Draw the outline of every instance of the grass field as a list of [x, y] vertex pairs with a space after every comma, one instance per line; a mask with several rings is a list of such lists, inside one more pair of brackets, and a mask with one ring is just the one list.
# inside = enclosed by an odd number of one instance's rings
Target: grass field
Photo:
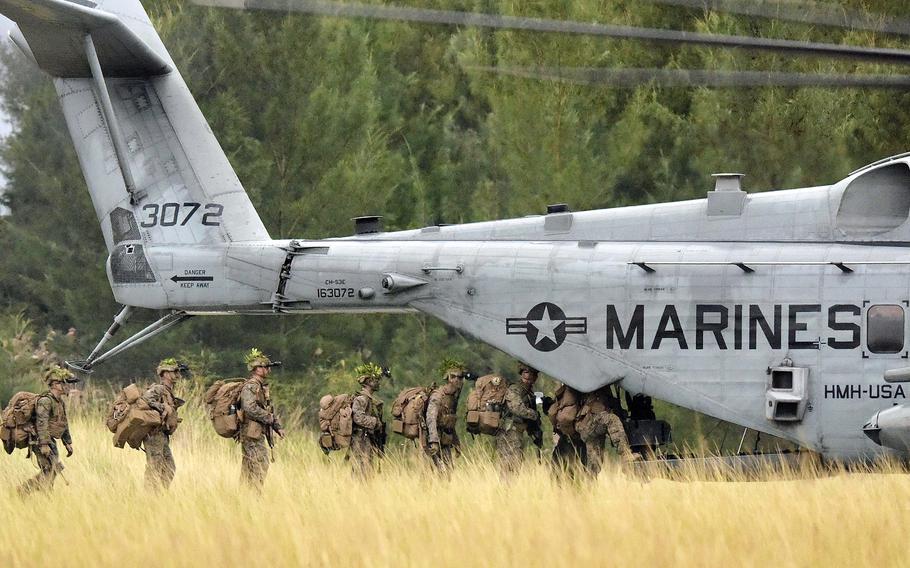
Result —
[[170, 493], [148, 494], [142, 484], [144, 454], [114, 448], [103, 425], [84, 416], [72, 419], [76, 454], [65, 462], [67, 485], [59, 478], [54, 495], [19, 500], [13, 488], [36, 471], [21, 453], [0, 456], [0, 566], [437, 566], [738, 565], [753, 566], [864, 565], [889, 566], [907, 563], [905, 528], [910, 526], [910, 477], [897, 471], [860, 473], [800, 471], [761, 481], [710, 481], [694, 470], [681, 480], [643, 479], [609, 468], [594, 482], [558, 482], [545, 467], [532, 462], [513, 482], [503, 484], [492, 461], [480, 451], [460, 460], [452, 480], [441, 479], [426, 470], [421, 459], [396, 451], [374, 478], [364, 483], [354, 480], [340, 454], [325, 458], [308, 435], [298, 433], [281, 443], [262, 496], [239, 487], [239, 446], [214, 434], [198, 414], [189, 418], [172, 441], [179, 472]]

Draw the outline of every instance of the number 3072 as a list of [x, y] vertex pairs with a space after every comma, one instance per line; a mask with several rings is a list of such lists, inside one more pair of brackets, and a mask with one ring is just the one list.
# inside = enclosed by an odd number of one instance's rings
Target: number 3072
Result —
[[143, 216], [141, 227], [146, 228], [158, 226], [164, 227], [183, 226], [187, 225], [194, 216], [201, 217], [201, 224], [207, 226], [220, 226], [224, 207], [220, 204], [212, 203], [203, 205], [199, 203], [188, 202], [182, 204], [178, 203], [150, 204], [146, 205], [142, 208]]

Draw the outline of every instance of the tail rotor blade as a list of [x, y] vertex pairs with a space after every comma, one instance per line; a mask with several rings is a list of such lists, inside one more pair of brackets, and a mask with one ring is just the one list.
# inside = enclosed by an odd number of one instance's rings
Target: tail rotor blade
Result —
[[195, 4], [234, 9], [308, 13], [327, 16], [354, 17], [383, 20], [501, 29], [534, 31], [649, 41], [675, 45], [694, 45], [730, 48], [795, 55], [810, 55], [895, 64], [910, 64], [910, 51], [886, 48], [878, 48], [725, 35], [715, 35], [692, 32], [582, 22], [430, 9], [310, 0], [192, 0]]
[[812, 1], [800, 0], [648, 0], [653, 3], [698, 9], [702, 9], [748, 16], [857, 30], [864, 30], [910, 36], [910, 20], [847, 9], [843, 7]]
[[662, 87], [688, 87], [695, 86], [720, 88], [781, 87], [855, 88], [910, 88], [910, 75], [835, 75], [749, 71], [730, 71], [628, 68], [622, 69], [547, 67], [483, 66], [466, 66], [467, 70], [539, 80], [556, 81], [585, 85], [594, 85], [608, 88], [627, 89], [649, 84]]

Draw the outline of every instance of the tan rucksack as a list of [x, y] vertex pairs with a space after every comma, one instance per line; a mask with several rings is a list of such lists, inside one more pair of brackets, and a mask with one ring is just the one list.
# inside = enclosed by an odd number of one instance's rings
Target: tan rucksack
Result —
[[10, 455], [14, 450], [28, 447], [30, 439], [36, 435], [34, 423], [34, 411], [37, 400], [41, 395], [28, 392], [19, 392], [14, 395], [6, 407], [0, 413], [0, 439], [6, 452]]
[[548, 416], [555, 431], [566, 436], [572, 437], [576, 435], [576, 418], [578, 417], [581, 404], [579, 393], [565, 385], [561, 385], [554, 393], [554, 401], [548, 411]]
[[351, 394], [325, 395], [320, 400], [320, 407], [318, 415], [320, 429], [319, 446], [327, 453], [331, 451], [349, 447], [353, 431], [353, 413], [352, 404], [355, 396]]
[[435, 385], [428, 387], [413, 387], [403, 390], [392, 403], [391, 411], [392, 417], [392, 431], [409, 439], [416, 439], [420, 437], [421, 431], [425, 431], [426, 427], [425, 416], [427, 404], [430, 395]]
[[240, 408], [240, 394], [247, 379], [229, 379], [221, 381], [215, 381], [208, 389], [202, 397], [204, 403], [216, 432], [223, 438], [236, 438], [240, 431], [240, 427], [243, 420], [243, 414]]
[[499, 428], [501, 418], [502, 406], [508, 387], [506, 379], [496, 375], [487, 375], [477, 379], [475, 386], [468, 396], [467, 401], [467, 410], [466, 423], [467, 431], [473, 434], [483, 433], [481, 434], [495, 435]]
[[141, 398], [142, 390], [135, 384], [131, 384], [121, 390], [118, 396], [109, 408], [105, 423], [108, 429], [114, 434], [113, 443], [115, 447], [122, 448], [128, 445], [134, 449], [139, 449], [142, 443], [151, 432], [162, 425], [162, 418], [159, 412], [149, 407], [148, 403]]
[[604, 389], [585, 394], [580, 404], [575, 425], [576, 430], [583, 440], [587, 441], [590, 437], [594, 429], [594, 418], [601, 413], [611, 408], [609, 397]]

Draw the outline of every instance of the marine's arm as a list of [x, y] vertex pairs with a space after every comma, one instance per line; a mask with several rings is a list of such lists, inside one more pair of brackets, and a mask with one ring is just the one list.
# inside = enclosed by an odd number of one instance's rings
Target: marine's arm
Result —
[[67, 419], [67, 426], [61, 436], [61, 440], [65, 446], [68, 452], [68, 455], [72, 455], [72, 439]]
[[441, 389], [437, 389], [432, 392], [427, 403], [426, 415], [427, 435], [427, 442], [431, 444], [440, 442], [439, 437], [437, 424], [442, 395]]
[[526, 405], [522, 396], [511, 387], [505, 395], [504, 402], [508, 413], [515, 417], [533, 421], [539, 421], [539, 416], [536, 409]]
[[258, 397], [260, 386], [254, 382], [248, 382], [242, 389], [240, 397], [241, 408], [246, 419], [251, 419], [265, 425], [271, 425], [273, 422], [272, 414], [265, 408], [261, 404]]
[[359, 395], [354, 398], [352, 405], [352, 419], [354, 424], [367, 430], [372, 431], [378, 428], [380, 424], [379, 420], [375, 417], [370, 415], [367, 411], [369, 404], [366, 395]]
[[53, 405], [53, 403], [49, 396], [42, 396], [36, 401], [35, 410], [36, 432], [39, 446], [43, 447], [47, 446], [49, 447], [52, 441], [49, 428]]
[[166, 408], [164, 402], [164, 386], [160, 384], [154, 384], [148, 387], [141, 397], [143, 401], [147, 403], [149, 407], [158, 412], [163, 418], [166, 413]]

